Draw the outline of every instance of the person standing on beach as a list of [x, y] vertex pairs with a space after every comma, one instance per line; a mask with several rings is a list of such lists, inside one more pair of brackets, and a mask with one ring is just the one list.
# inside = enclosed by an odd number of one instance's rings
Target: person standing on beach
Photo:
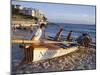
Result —
[[15, 24], [13, 24], [12, 27], [12, 31], [15, 32]]
[[90, 43], [91, 45], [92, 39], [89, 34], [85, 33], [83, 33], [81, 37], [80, 35], [77, 40], [77, 42], [80, 46], [81, 45], [85, 47], [89, 47]]
[[34, 36], [34, 33], [31, 40], [39, 41], [41, 38], [43, 34], [43, 32], [45, 28], [45, 24], [43, 23], [41, 24], [40, 25], [40, 26], [37, 30]]
[[34, 32], [33, 31], [33, 26], [31, 24], [29, 28], [30, 29], [30, 33]]
[[72, 32], [71, 30], [68, 34], [66, 41], [67, 40], [68, 41], [72, 41], [71, 34], [72, 36]]
[[86, 33], [84, 38], [84, 42], [83, 42], [85, 47], [89, 47], [90, 43], [91, 45], [92, 39], [89, 34]]
[[60, 29], [57, 33], [55, 37], [55, 41], [60, 41], [60, 36], [64, 29], [62, 28], [60, 28]]
[[[36, 44], [32, 44], [25, 46], [25, 48], [24, 52], [25, 56], [23, 60], [25, 63], [31, 63], [33, 60], [33, 56], [34, 52], [33, 54], [34, 50], [34, 46], [38, 44]], [[43, 24], [40, 24], [40, 26], [37, 30], [35, 34], [35, 36], [33, 32], [32, 35], [31, 40], [36, 41], [36, 42], [37, 43], [37, 41], [40, 41], [41, 37], [42, 37], [44, 28], [45, 28], [45, 24], [41, 23]]]

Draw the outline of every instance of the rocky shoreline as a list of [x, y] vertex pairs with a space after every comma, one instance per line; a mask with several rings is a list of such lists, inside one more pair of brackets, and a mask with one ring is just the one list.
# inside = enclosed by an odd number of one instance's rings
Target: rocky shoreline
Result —
[[[47, 72], [64, 71], [83, 70], [89, 70], [96, 69], [96, 49], [94, 48], [88, 48], [80, 47], [78, 51], [72, 53], [59, 57], [54, 58], [52, 59], [44, 60], [32, 63], [27, 64], [23, 64], [18, 67], [19, 64], [21, 59], [22, 59], [23, 55], [23, 52], [21, 55], [21, 53], [19, 54], [19, 58], [18, 59], [12, 58], [12, 73], [15, 74], [19, 74], [28, 73], [26, 74], [30, 73]], [[20, 50], [18, 51], [20, 52]], [[15, 53], [15, 50], [14, 51]]]

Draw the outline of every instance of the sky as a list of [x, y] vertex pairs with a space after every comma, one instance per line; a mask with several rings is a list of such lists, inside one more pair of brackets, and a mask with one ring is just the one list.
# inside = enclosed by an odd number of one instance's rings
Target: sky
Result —
[[80, 24], [88, 24], [92, 25], [95, 24], [95, 17], [96, 19], [95, 14], [95, 8], [96, 10], [95, 6], [83, 5], [79, 5], [65, 4], [50, 3], [36, 2], [26, 2], [22, 1], [24, 2], [18, 1], [12, 1], [12, 4], [16, 4], [20, 5], [24, 7], [35, 8], [39, 9], [44, 13], [47, 18], [49, 22], [64, 23]]

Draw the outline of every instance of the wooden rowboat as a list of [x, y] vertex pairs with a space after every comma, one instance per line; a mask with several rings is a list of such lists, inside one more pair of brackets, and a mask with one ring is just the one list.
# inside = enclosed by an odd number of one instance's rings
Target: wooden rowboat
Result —
[[[24, 59], [29, 62], [33, 62], [43, 60], [49, 59], [62, 56], [62, 55], [66, 55], [67, 54], [75, 51], [78, 50], [78, 46], [76, 44], [72, 45], [74, 43], [70, 42], [66, 42], [66, 45], [65, 43], [64, 45], [65, 42], [58, 42], [54, 41], [46, 40], [45, 41], [41, 43], [42, 42], [37, 42], [40, 44], [36, 44], [36, 41], [24, 40], [12, 40], [12, 43], [18, 43], [22, 44], [23, 43], [28, 44], [30, 45], [26, 45], [24, 50], [25, 54], [25, 58]], [[67, 44], [71, 44], [68, 46], [67, 45]]]

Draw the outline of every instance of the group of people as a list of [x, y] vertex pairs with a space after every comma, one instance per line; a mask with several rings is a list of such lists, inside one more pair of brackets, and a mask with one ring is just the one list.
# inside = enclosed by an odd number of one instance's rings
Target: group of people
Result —
[[[57, 33], [54, 40], [57, 41], [59, 41], [61, 37], [60, 37], [62, 33], [64, 30], [65, 29], [61, 28], [60, 29]], [[67, 36], [66, 41], [72, 41], [72, 36], [71, 38], [72, 32], [73, 31], [69, 31], [69, 32]]]
[[[45, 30], [46, 24], [42, 23], [40, 25], [39, 23], [39, 28], [37, 30], [35, 34], [34, 34], [33, 30], [33, 26], [31, 25], [30, 24], [29, 31], [32, 33], [31, 40], [39, 41], [42, 37], [43, 40], [43, 36], [45, 39]], [[79, 45], [85, 46], [89, 46], [89, 45], [92, 41], [92, 40], [89, 34], [85, 33], [81, 33], [83, 34], [79, 36], [76, 40]], [[63, 28], [60, 28], [56, 34], [54, 38], [55, 41], [60, 41], [61, 37], [61, 35], [64, 30]], [[71, 32], [70, 30], [66, 38], [66, 41], [72, 42], [73, 41], [72, 34], [73, 33], [71, 29]], [[13, 27], [14, 32], [16, 29], [16, 27]], [[19, 26], [21, 27], [21, 23]]]
[[[76, 40], [79, 45], [85, 46], [89, 46], [89, 45], [92, 41], [92, 39], [89, 34], [85, 33], [81, 33], [83, 34], [79, 36]], [[43, 32], [45, 29], [45, 24], [41, 23], [43, 24], [40, 24], [40, 26], [37, 30], [37, 31], [34, 36], [31, 37], [33, 37], [32, 40], [40, 40], [41, 38], [42, 35], [43, 37]], [[61, 37], [61, 35], [64, 30], [65, 29], [61, 28], [60, 29], [56, 34], [55, 38], [54, 39], [55, 41], [59, 41]], [[70, 31], [69, 32], [66, 38], [66, 41], [72, 42], [73, 41], [72, 34], [72, 30]]]
[[[91, 44], [92, 40], [92, 39], [88, 33], [81, 33], [83, 34], [79, 36], [76, 40], [76, 41], [78, 44], [79, 45], [87, 47]], [[45, 29], [45, 24], [40, 24], [39, 30], [38, 28], [37, 31], [33, 39], [36, 40], [40, 40], [44, 29]], [[55, 41], [59, 41], [61, 37], [61, 35], [64, 30], [65, 29], [61, 28], [60, 29], [56, 34], [55, 38], [54, 39]], [[66, 38], [66, 41], [72, 42], [73, 41], [72, 34], [72, 30], [70, 31], [69, 32]]]

